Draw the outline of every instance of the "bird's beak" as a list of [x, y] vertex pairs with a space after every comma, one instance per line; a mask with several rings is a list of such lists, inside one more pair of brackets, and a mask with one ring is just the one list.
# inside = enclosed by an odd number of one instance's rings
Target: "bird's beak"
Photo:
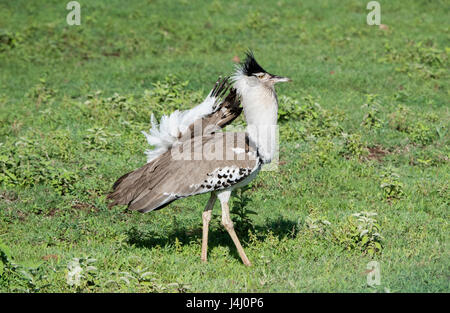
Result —
[[284, 82], [289, 82], [293, 81], [289, 78], [275, 75], [271, 75], [271, 80], [275, 82], [273, 83]]

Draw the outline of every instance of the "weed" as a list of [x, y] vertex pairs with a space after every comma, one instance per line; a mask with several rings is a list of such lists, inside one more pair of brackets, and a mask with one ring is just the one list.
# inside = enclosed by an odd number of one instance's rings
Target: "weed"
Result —
[[305, 218], [305, 222], [309, 231], [316, 235], [325, 236], [328, 231], [329, 231], [329, 227], [331, 224], [328, 220], [320, 218], [313, 218], [309, 216]]
[[257, 213], [249, 209], [248, 205], [251, 201], [248, 191], [252, 189], [251, 185], [248, 185], [232, 191], [232, 207], [230, 211], [233, 220], [235, 224], [236, 231], [241, 235], [247, 235], [249, 231], [253, 231], [254, 227], [252, 219], [250, 215], [255, 215]]
[[442, 165], [446, 164], [450, 160], [449, 155], [442, 151], [438, 149], [434, 148], [429, 148], [427, 149], [421, 149], [415, 150], [413, 154], [413, 158], [410, 162], [411, 165], [416, 165], [424, 167], [430, 167]]
[[83, 143], [88, 150], [92, 150], [103, 151], [112, 148], [111, 139], [113, 137], [121, 136], [118, 134], [114, 134], [107, 131], [102, 127], [92, 127], [94, 128], [87, 129], [86, 133], [83, 139], [84, 139]]
[[442, 50], [434, 46], [425, 44], [424, 42], [410, 42], [407, 46], [405, 50], [399, 50], [392, 48], [388, 43], [385, 46], [386, 57], [380, 59], [381, 62], [388, 63], [394, 63], [398, 64], [397, 71], [407, 73], [411, 76], [415, 75], [419, 75], [426, 78], [436, 79], [446, 74], [442, 67], [447, 61], [447, 54]]
[[351, 158], [352, 157], [356, 158], [360, 158], [364, 157], [368, 155], [368, 151], [366, 147], [366, 143], [362, 141], [361, 136], [362, 135], [356, 134], [351, 134], [343, 133], [342, 136], [344, 140], [343, 148], [340, 153], [343, 156], [347, 158]]
[[[68, 170], [61, 166], [56, 166], [55, 161], [50, 159], [48, 150], [35, 140], [26, 138], [22, 138], [13, 144], [8, 142], [2, 150], [0, 156], [0, 184], [8, 186], [20, 186], [31, 187], [41, 183], [45, 183], [53, 187], [57, 193], [62, 195], [74, 191], [74, 185], [79, 177], [74, 171]], [[68, 146], [64, 144], [55, 144], [49, 146], [50, 155], [55, 157], [60, 156], [64, 158], [68, 157]]]
[[0, 30], [0, 53], [5, 51], [11, 49], [15, 48], [23, 39], [21, 35], [18, 33], [12, 33], [4, 30]]
[[437, 137], [443, 137], [441, 129], [439, 126], [433, 126], [432, 122], [436, 124], [439, 120], [435, 114], [421, 114], [415, 113], [403, 105], [399, 105], [396, 111], [392, 112], [389, 117], [390, 121], [389, 122], [390, 127], [408, 135], [409, 140], [415, 144], [421, 145], [423, 146], [431, 144]]
[[305, 152], [301, 154], [300, 158], [304, 164], [308, 164], [317, 165], [321, 167], [328, 166], [334, 163], [339, 153], [336, 143], [327, 139], [323, 138], [319, 138], [314, 144], [311, 149], [311, 151]]
[[[295, 141], [301, 139], [321, 137], [330, 137], [338, 135], [342, 129], [338, 122], [343, 118], [339, 114], [323, 109], [314, 97], [310, 95], [303, 97], [302, 104], [300, 105], [299, 101], [283, 95], [280, 99], [279, 118], [281, 126], [280, 127], [280, 134], [282, 139]], [[300, 128], [297, 122], [301, 121]]]
[[367, 112], [363, 118], [361, 125], [369, 129], [378, 128], [382, 127], [382, 122], [380, 118], [379, 117], [379, 104], [377, 100], [376, 102], [377, 95], [369, 94], [366, 97], [366, 103], [363, 104], [362, 108], [366, 108]]
[[46, 152], [49, 158], [54, 159], [58, 159], [64, 161], [68, 161], [74, 158], [75, 154], [75, 144], [71, 138], [70, 133], [66, 130], [55, 130], [49, 134], [44, 143], [45, 144]]
[[29, 97], [34, 100], [37, 106], [41, 104], [45, 104], [47, 103], [56, 95], [57, 91], [50, 87], [45, 78], [41, 78], [38, 84], [35, 85], [28, 93], [28, 97]]
[[150, 272], [147, 268], [139, 269], [133, 269], [129, 272], [125, 271], [117, 272], [111, 272], [110, 275], [114, 278], [106, 282], [106, 284], [114, 284], [119, 285], [124, 283], [128, 286], [135, 284], [149, 287], [153, 290], [157, 288], [157, 284], [155, 283], [156, 279], [154, 276], [155, 274], [154, 272]]
[[341, 228], [334, 233], [334, 237], [337, 242], [347, 250], [357, 250], [369, 255], [369, 256], [373, 256], [378, 253], [381, 253], [382, 249], [382, 237], [380, 234], [380, 226], [374, 217], [378, 214], [371, 212], [359, 212], [351, 215], [341, 227]]
[[72, 287], [75, 287], [78, 291], [85, 288], [91, 288], [98, 284], [97, 279], [97, 267], [90, 265], [97, 261], [96, 259], [88, 257], [83, 257], [81, 258], [74, 258], [68, 263], [67, 268], [67, 284]]
[[185, 110], [191, 108], [193, 104], [201, 103], [202, 99], [201, 94], [193, 92], [187, 92], [186, 87], [189, 82], [185, 81], [180, 82], [174, 75], [169, 75], [164, 78], [164, 80], [153, 83], [153, 88], [145, 91], [144, 98], [144, 102], [146, 102], [150, 105], [155, 116], [159, 120], [164, 113], [166, 115], [171, 113], [176, 110]]
[[47, 276], [45, 272], [45, 268], [41, 265], [36, 267], [27, 267], [15, 263], [11, 255], [7, 246], [0, 241], [0, 287], [8, 290], [22, 292], [38, 292], [43, 290], [50, 285], [47, 280]]
[[391, 200], [400, 199], [404, 197], [403, 184], [399, 180], [399, 175], [392, 168], [388, 168], [380, 175], [381, 181], [380, 187], [382, 190], [382, 195], [383, 199], [387, 200]]
[[419, 121], [408, 128], [408, 132], [410, 140], [414, 143], [422, 145], [426, 145], [430, 143], [434, 140], [436, 136], [436, 132], [431, 129], [431, 127]]
[[67, 170], [63, 168], [58, 169], [49, 166], [50, 173], [49, 182], [50, 184], [58, 194], [63, 195], [70, 193], [75, 193], [75, 185], [79, 178], [78, 174], [72, 171]]
[[412, 117], [412, 115], [411, 110], [407, 107], [403, 105], [399, 104], [401, 105], [398, 105], [396, 110], [389, 115], [389, 126], [393, 129], [397, 130], [401, 132], [408, 132], [410, 125], [410, 121]]

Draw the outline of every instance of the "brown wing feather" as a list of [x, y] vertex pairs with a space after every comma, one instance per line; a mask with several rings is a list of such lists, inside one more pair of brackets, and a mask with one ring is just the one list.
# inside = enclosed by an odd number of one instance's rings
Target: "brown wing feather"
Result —
[[128, 173], [122, 176], [114, 183], [112, 192], [108, 194], [107, 199], [113, 200], [109, 203], [109, 207], [117, 205], [128, 205], [140, 194], [147, 188], [151, 188], [160, 182], [164, 177], [164, 173], [157, 169], [165, 168], [170, 161], [170, 152], [168, 151], [158, 158], [138, 169]]
[[[157, 159], [130, 173], [119, 182], [114, 191], [107, 197], [113, 201], [110, 205], [123, 204], [128, 205], [130, 210], [136, 210], [143, 212], [159, 209], [177, 199], [215, 190], [222, 190], [245, 179], [258, 166], [258, 160], [253, 158], [247, 152], [256, 151], [249, 146], [248, 141], [242, 142], [236, 139], [231, 147], [228, 134], [237, 137], [236, 133], [219, 133], [205, 136], [198, 140], [194, 138], [177, 147], [182, 154], [184, 149], [189, 147], [190, 155], [189, 160], [179, 159], [172, 154], [173, 151], [169, 151]], [[195, 146], [208, 147], [223, 147], [223, 154], [216, 159], [208, 160], [194, 160], [194, 151], [198, 151]], [[210, 188], [206, 182], [216, 171], [230, 168], [235, 168], [236, 176], [232, 183], [226, 183], [224, 178], [220, 183], [216, 181]], [[246, 151], [242, 158], [232, 151], [236, 148], [242, 148]], [[229, 159], [230, 151], [233, 158]]]
[[[202, 118], [201, 121], [197, 120], [192, 123], [188, 128], [186, 132], [180, 136], [179, 141], [185, 141], [197, 136], [202, 136], [210, 134], [219, 130], [223, 128], [233, 122], [241, 113], [243, 109], [240, 105], [240, 101], [239, 97], [236, 92], [237, 89], [231, 88], [227, 96], [217, 107], [214, 112]], [[200, 127], [195, 128], [194, 125], [201, 125], [201, 129]]]

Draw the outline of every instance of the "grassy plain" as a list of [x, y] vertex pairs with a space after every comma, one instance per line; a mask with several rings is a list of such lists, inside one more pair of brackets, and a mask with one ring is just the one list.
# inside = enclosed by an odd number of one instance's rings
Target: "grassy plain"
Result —
[[[366, 25], [367, 1], [354, 0], [342, 1], [185, 1], [81, 1], [81, 26], [69, 26], [66, 22], [66, 1], [47, 0], [31, 1], [0, 1], [0, 291], [5, 292], [437, 292], [449, 292], [449, 96], [449, 5], [447, 1], [381, 1], [381, 27]], [[232, 74], [235, 56], [242, 57], [247, 48], [252, 48], [259, 62], [270, 72], [292, 78], [294, 83], [280, 85], [280, 170], [262, 173], [249, 187], [233, 196], [233, 217], [253, 267], [243, 266], [229, 237], [220, 224], [220, 209], [216, 203], [210, 235], [209, 263], [200, 263], [201, 213], [208, 195], [179, 200], [162, 210], [144, 215], [117, 207], [108, 210], [105, 195], [119, 176], [144, 164], [147, 144], [141, 131], [149, 129], [149, 117], [152, 112], [158, 116], [180, 108], [189, 108], [203, 99], [219, 75]], [[366, 279], [368, 262], [375, 260], [380, 264], [381, 285], [369, 286]], [[83, 270], [79, 284], [71, 284], [66, 275], [79, 265]]]

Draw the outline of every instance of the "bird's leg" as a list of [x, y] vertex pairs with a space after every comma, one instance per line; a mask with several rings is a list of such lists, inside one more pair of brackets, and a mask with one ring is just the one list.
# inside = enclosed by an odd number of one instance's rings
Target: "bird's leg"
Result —
[[222, 223], [226, 230], [227, 230], [233, 241], [244, 264], [248, 266], [252, 265], [251, 264], [245, 253], [235, 232], [232, 220], [231, 221], [228, 203], [228, 199], [225, 199], [227, 200], [223, 202], [221, 198], [222, 212]]
[[215, 193], [211, 193], [211, 195], [205, 208], [202, 214], [203, 226], [202, 245], [201, 260], [204, 262], [208, 261], [207, 260], [207, 255], [208, 237], [209, 223], [211, 219], [212, 211], [213, 208], [217, 197]]

